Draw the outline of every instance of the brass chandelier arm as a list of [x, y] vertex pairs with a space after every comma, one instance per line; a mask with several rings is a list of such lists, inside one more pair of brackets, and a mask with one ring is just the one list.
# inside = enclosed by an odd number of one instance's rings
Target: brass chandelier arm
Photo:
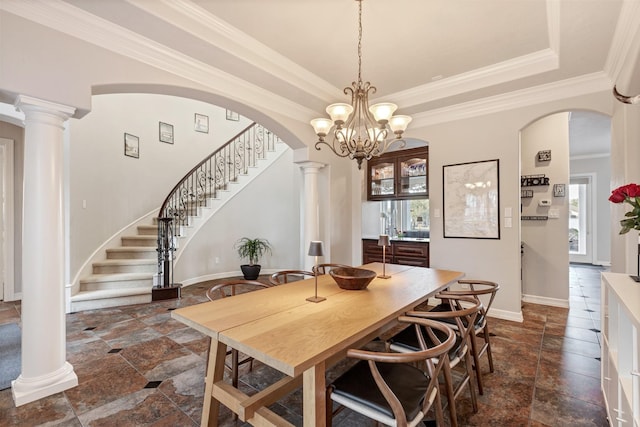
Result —
[[[368, 160], [381, 155], [393, 144], [401, 141], [403, 148], [405, 144], [402, 135], [412, 118], [405, 115], [393, 115], [398, 106], [388, 102], [381, 102], [369, 107], [369, 95], [374, 93], [378, 90], [369, 81], [362, 82], [362, 0], [356, 0], [358, 4], [358, 71], [357, 80], [352, 82], [351, 87], [346, 87], [343, 91], [345, 95], [351, 94], [351, 104], [341, 103], [330, 104], [326, 109], [331, 118], [315, 118], [310, 123], [319, 138], [315, 145], [316, 149], [320, 150], [322, 144], [327, 145], [338, 157], [347, 157], [357, 160], [359, 170], [363, 160]], [[331, 143], [325, 140], [330, 134], [332, 138]]]

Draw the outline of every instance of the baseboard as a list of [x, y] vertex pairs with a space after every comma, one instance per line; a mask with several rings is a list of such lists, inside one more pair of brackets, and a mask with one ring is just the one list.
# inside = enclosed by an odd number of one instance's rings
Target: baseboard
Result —
[[496, 309], [495, 307], [491, 307], [488, 313], [488, 317], [498, 318], [504, 320], [512, 321], [521, 323], [524, 321], [522, 311], [516, 312], [509, 311], [505, 310]]
[[522, 301], [524, 302], [543, 305], [556, 307], [569, 308], [569, 301], [567, 300], [552, 298], [522, 294]]

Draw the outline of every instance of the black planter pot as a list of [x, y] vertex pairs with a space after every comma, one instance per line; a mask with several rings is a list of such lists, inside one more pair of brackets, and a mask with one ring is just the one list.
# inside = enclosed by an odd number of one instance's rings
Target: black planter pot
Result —
[[245, 281], [246, 280], [256, 280], [258, 277], [261, 269], [261, 265], [255, 264], [253, 265], [241, 265], [241, 269], [243, 273]]

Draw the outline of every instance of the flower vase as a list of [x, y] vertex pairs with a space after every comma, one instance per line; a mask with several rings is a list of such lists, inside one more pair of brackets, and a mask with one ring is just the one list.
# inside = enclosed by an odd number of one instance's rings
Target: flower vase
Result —
[[630, 275], [631, 279], [632, 279], [636, 282], [640, 282], [640, 233], [639, 235], [637, 247], [637, 252], [636, 256], [637, 260], [637, 275]]

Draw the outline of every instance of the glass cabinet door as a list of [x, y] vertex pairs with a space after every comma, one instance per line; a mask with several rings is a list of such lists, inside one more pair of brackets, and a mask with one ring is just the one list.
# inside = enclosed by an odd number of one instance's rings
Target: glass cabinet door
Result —
[[371, 176], [371, 180], [370, 196], [390, 196], [394, 195], [394, 189], [395, 168], [393, 162], [384, 162], [375, 165], [371, 165], [370, 170]]
[[409, 195], [428, 194], [427, 178], [428, 174], [427, 165], [427, 158], [413, 157], [413, 158], [400, 159], [399, 166], [401, 172], [399, 190], [398, 188], [399, 195]]

